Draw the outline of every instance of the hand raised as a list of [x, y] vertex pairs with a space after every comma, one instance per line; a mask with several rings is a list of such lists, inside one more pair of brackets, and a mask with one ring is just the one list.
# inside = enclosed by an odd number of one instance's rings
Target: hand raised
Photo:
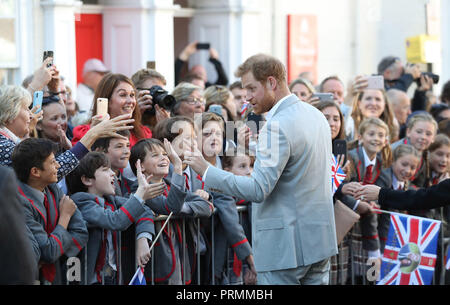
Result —
[[153, 176], [151, 174], [146, 178], [144, 174], [142, 173], [141, 162], [139, 159], [136, 163], [137, 174], [136, 172], [138, 183], [138, 188], [135, 194], [144, 200], [144, 201], [152, 199], [159, 196], [163, 194], [166, 188], [166, 186], [164, 182], [148, 184]]
[[184, 159], [183, 163], [184, 163], [191, 167], [196, 173], [201, 175], [202, 176], [203, 176], [205, 172], [209, 165], [209, 164], [204, 158], [202, 154], [199, 150], [195, 141], [191, 142], [190, 142], [185, 139], [184, 138], [183, 142], [185, 146], [190, 148], [190, 149], [184, 151]]
[[164, 141], [164, 147], [168, 155], [170, 161], [174, 167], [174, 169], [177, 173], [181, 175], [182, 171], [182, 162], [178, 155], [169, 141], [165, 138]]

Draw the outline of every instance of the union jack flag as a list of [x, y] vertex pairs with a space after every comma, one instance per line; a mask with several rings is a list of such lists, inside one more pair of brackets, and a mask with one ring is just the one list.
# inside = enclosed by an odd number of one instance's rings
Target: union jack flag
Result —
[[246, 102], [244, 102], [241, 108], [240, 114], [242, 118], [245, 118], [248, 113], [246, 113], [249, 108], [250, 103]]
[[438, 236], [441, 222], [435, 220], [400, 214], [391, 213], [391, 223], [388, 234], [388, 238], [382, 259], [380, 276], [381, 280], [376, 285], [430, 285], [432, 281], [436, 262], [436, 253]]
[[340, 185], [345, 178], [346, 176], [342, 169], [339, 165], [335, 156], [333, 154], [332, 157], [331, 164], [332, 174], [332, 191], [333, 195], [337, 190]]
[[130, 285], [146, 285], [146, 280], [144, 274], [144, 269], [140, 267], [139, 267], [135, 273], [129, 284]]

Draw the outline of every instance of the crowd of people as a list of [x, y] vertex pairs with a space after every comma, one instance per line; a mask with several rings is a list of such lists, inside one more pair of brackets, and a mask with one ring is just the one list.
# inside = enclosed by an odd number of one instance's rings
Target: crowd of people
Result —
[[[389, 227], [389, 216], [374, 213], [375, 202], [356, 195], [363, 185], [375, 185], [396, 190], [428, 188], [450, 177], [450, 82], [445, 83], [440, 97], [433, 94], [433, 79], [413, 64], [404, 65], [398, 57], [388, 56], [381, 61], [375, 74], [384, 76], [384, 88], [370, 88], [367, 76], [357, 75], [345, 91], [344, 82], [336, 75], [330, 75], [317, 85], [307, 72], [283, 87], [286, 80], [282, 70], [261, 77], [243, 63], [236, 75], [243, 79], [230, 84], [216, 50], [209, 48], [210, 60], [219, 75], [215, 84], [209, 82], [204, 67], [197, 65], [188, 71], [186, 62], [197, 50], [195, 41], [185, 48], [175, 62], [175, 89], [167, 93], [165, 76], [153, 69], [142, 69], [129, 76], [110, 72], [99, 59], [90, 59], [84, 65], [83, 82], [78, 85], [76, 102], [56, 65], [50, 57], [20, 85], [0, 86], [0, 155], [2, 190], [0, 213], [2, 236], [10, 236], [0, 253], [5, 267], [1, 282], [17, 284], [67, 284], [67, 259], [78, 256], [81, 263], [81, 278], [71, 284], [128, 284], [139, 265], [149, 283], [166, 285], [189, 284], [271, 284], [282, 278], [268, 273], [272, 264], [276, 270], [311, 264], [328, 275], [313, 283], [330, 284], [363, 284], [367, 259], [381, 260]], [[290, 123], [292, 135], [288, 135], [279, 154], [284, 156], [299, 156], [297, 161], [281, 157], [284, 166], [292, 168], [304, 166], [303, 154], [314, 154], [317, 158], [306, 164], [315, 168], [310, 173], [299, 167], [289, 179], [290, 188], [321, 193], [302, 197], [321, 202], [321, 213], [330, 217], [326, 196], [333, 202], [340, 201], [362, 216], [339, 245], [335, 245], [333, 221], [317, 218], [317, 222], [329, 222], [320, 235], [326, 245], [303, 239], [303, 249], [291, 252], [298, 258], [281, 257], [262, 256], [261, 252], [283, 251], [277, 242], [288, 250], [296, 240], [269, 238], [288, 230], [276, 222], [264, 223], [258, 219], [276, 211], [254, 207], [264, 200], [266, 209], [272, 199], [277, 204], [290, 197], [270, 196], [271, 192], [291, 192], [282, 186], [287, 178], [272, 168], [261, 168], [258, 152], [259, 136], [263, 128], [272, 130], [275, 115], [284, 109], [263, 108], [252, 100], [258, 90], [254, 83], [274, 93], [272, 100], [294, 107], [283, 120]], [[324, 175], [330, 169], [325, 156], [337, 140], [346, 142], [348, 152], [337, 157], [347, 177], [334, 195], [326, 179], [318, 186], [309, 181], [318, 170]], [[318, 146], [311, 150], [295, 147], [289, 141], [304, 132], [326, 134], [325, 151]], [[450, 211], [446, 208], [401, 211], [401, 212], [441, 220], [445, 225], [450, 221]], [[294, 207], [280, 216], [293, 222], [311, 212]], [[44, 91], [41, 109], [32, 106], [32, 98], [37, 91]], [[208, 162], [207, 172], [199, 169], [194, 160], [195, 152]], [[108, 114], [101, 113], [97, 104], [99, 97], [108, 99]], [[233, 177], [237, 176], [265, 180], [258, 186]], [[227, 186], [228, 192], [209, 186], [208, 178]], [[310, 123], [300, 122], [295, 111], [308, 113]], [[215, 179], [220, 168], [232, 174], [221, 180]], [[331, 93], [333, 100], [323, 100], [317, 93]], [[241, 188], [233, 188], [229, 179], [242, 182]], [[316, 233], [323, 227], [311, 225], [308, 229]], [[411, 98], [407, 93], [412, 85], [416, 88]], [[168, 222], [155, 220], [164, 214]], [[446, 226], [442, 234], [448, 238], [449, 230]], [[20, 257], [20, 266], [14, 263], [14, 257]], [[246, 207], [240, 216], [237, 206]], [[324, 115], [318, 120], [314, 118], [318, 112]]]

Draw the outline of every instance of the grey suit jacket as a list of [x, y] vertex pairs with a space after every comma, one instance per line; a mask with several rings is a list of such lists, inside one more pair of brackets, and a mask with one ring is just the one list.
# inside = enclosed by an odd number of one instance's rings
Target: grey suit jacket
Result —
[[311, 105], [302, 102], [294, 96], [290, 96], [281, 104], [272, 117], [260, 131], [254, 169], [251, 177], [236, 176], [211, 166], [206, 173], [205, 182], [207, 187], [253, 202], [252, 211], [252, 244], [257, 272], [289, 269], [312, 264], [337, 254], [337, 246], [331, 187], [331, 156], [332, 152], [330, 128], [323, 114]]

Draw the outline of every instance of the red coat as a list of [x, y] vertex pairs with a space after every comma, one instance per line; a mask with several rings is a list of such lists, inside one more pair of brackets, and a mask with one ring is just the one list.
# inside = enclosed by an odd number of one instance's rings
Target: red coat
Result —
[[[90, 128], [90, 127], [90, 124], [82, 125], [76, 126], [73, 130], [73, 134], [72, 145], [74, 146], [87, 132]], [[144, 135], [144, 138], [150, 138], [152, 137], [152, 133], [150, 129], [149, 128], [145, 126], [141, 126], [141, 129]], [[130, 139], [130, 148], [134, 146], [140, 139], [134, 134], [136, 133], [131, 132]]]

